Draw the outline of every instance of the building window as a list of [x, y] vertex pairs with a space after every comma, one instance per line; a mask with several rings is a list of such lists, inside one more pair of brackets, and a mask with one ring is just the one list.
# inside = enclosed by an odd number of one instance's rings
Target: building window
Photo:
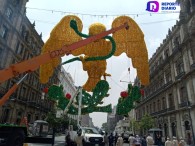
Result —
[[27, 120], [30, 124], [31, 120], [31, 114], [28, 114], [27, 116]]
[[163, 77], [165, 76], [161, 75], [160, 82], [159, 81], [159, 85], [161, 88], [164, 84], [164, 78]]
[[4, 39], [6, 39], [8, 32], [8, 28], [7, 27], [3, 25], [0, 32], [0, 36]]
[[8, 121], [9, 116], [10, 112], [10, 109], [6, 108], [3, 113], [2, 119], [2, 123], [7, 123]]
[[165, 75], [166, 83], [167, 83], [171, 81], [171, 73], [170, 69], [168, 69], [165, 71]]
[[190, 52], [191, 56], [192, 64], [195, 63], [195, 52], [193, 47], [191, 47]]
[[175, 107], [174, 102], [174, 96], [173, 98], [172, 94], [169, 94], [168, 98], [169, 104], [169, 108], [174, 107]]
[[165, 58], [166, 60], [169, 56], [169, 49], [166, 49], [164, 53]]
[[20, 110], [17, 114], [16, 123], [17, 124], [19, 125], [21, 121], [22, 116], [22, 112]]
[[168, 127], [166, 123], [164, 125], [164, 129], [165, 137], [168, 136]]
[[35, 117], [35, 120], [39, 120], [39, 116], [37, 114]]
[[187, 93], [187, 89], [185, 87], [181, 87], [180, 90], [180, 99], [181, 103], [189, 101], [188, 100]]
[[180, 37], [175, 37], [173, 40], [173, 51], [176, 49], [178, 49], [180, 43], [179, 38]]
[[31, 101], [34, 102], [35, 102], [35, 92], [32, 92], [31, 97]]
[[26, 87], [22, 87], [21, 95], [21, 99], [22, 97], [24, 99], [26, 95]]
[[146, 111], [145, 112], [145, 107], [143, 107], [143, 111], [142, 116], [144, 116]]
[[162, 99], [162, 108], [163, 110], [166, 109], [166, 100], [164, 96]]
[[158, 110], [159, 112], [161, 109], [161, 107], [160, 100], [157, 101], [157, 105], [158, 107], [157, 106]]
[[156, 112], [156, 104], [157, 103], [153, 102], [153, 112]]
[[150, 113], [152, 113], [152, 104], [150, 104]]
[[149, 113], [149, 108], [147, 104], [146, 108], [146, 112]]
[[185, 124], [185, 130], [190, 130], [190, 126], [189, 121], [185, 121], [184, 126]]
[[13, 11], [9, 8], [7, 8], [5, 14], [10, 20], [12, 16], [13, 15]]
[[22, 43], [19, 50], [19, 53], [22, 57], [24, 49], [24, 45]]
[[184, 64], [182, 58], [182, 56], [180, 60], [179, 58], [175, 63], [176, 70], [177, 74], [178, 75], [184, 72]]
[[176, 138], [176, 124], [174, 122], [170, 124], [172, 125], [171, 126], [172, 136], [175, 136]]
[[16, 45], [15, 52], [17, 54], [18, 54], [20, 47], [19, 49], [20, 45], [20, 42], [18, 41]]

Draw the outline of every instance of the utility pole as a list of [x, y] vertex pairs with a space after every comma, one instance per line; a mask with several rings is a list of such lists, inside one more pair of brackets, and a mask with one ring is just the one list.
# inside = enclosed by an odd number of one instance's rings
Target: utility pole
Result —
[[82, 89], [83, 88], [79, 87], [79, 101], [78, 112], [78, 116], [77, 123], [78, 129], [81, 125], [81, 113], [82, 99]]

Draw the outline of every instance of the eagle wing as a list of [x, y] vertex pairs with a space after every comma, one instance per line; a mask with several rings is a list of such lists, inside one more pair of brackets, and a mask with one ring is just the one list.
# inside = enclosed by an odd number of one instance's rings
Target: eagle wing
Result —
[[143, 33], [135, 21], [131, 18], [127, 16], [120, 16], [115, 19], [112, 24], [112, 28], [114, 28], [123, 24], [126, 22], [128, 23], [129, 27], [129, 29], [124, 29], [117, 31], [113, 34], [113, 37], [116, 43], [116, 48], [117, 48], [115, 53], [114, 56], [118, 56], [122, 54], [122, 53], [126, 53], [127, 56], [132, 59], [132, 64], [135, 69], [136, 67], [137, 73], [137, 75], [140, 80], [142, 85], [146, 85], [149, 84], [149, 72], [148, 55], [146, 45], [144, 39], [144, 35]]
[[[71, 20], [75, 20], [77, 23], [78, 30], [81, 32], [83, 27], [82, 22], [79, 17], [73, 15], [69, 15], [64, 17], [63, 17], [59, 23], [54, 27], [50, 34], [50, 36], [42, 48], [41, 51], [42, 54], [50, 51], [57, 50], [61, 48], [66, 45], [66, 46], [70, 45], [75, 42], [82, 40], [82, 38], [78, 35], [75, 32], [70, 26], [70, 22]], [[40, 82], [43, 83], [47, 83], [49, 79], [53, 74], [54, 68], [58, 66], [61, 62], [61, 58], [59, 57], [60, 58], [55, 58], [53, 59], [48, 63], [40, 66]], [[84, 51], [84, 49], [83, 47], [76, 49], [79, 51], [74, 51], [74, 54], [72, 55], [80, 55], [77, 53]]]

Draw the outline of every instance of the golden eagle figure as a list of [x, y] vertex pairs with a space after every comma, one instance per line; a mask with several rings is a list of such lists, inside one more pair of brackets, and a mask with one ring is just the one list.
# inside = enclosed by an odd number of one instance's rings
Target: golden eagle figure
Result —
[[[115, 18], [112, 24], [112, 28], [117, 27], [127, 22], [129, 26], [129, 30], [124, 28], [120, 30], [115, 32], [112, 36], [116, 44], [116, 51], [114, 52], [114, 56], [118, 56], [125, 52], [128, 57], [132, 59], [133, 67], [137, 69], [137, 75], [140, 80], [142, 85], [147, 85], [149, 82], [149, 73], [148, 56], [147, 49], [145, 44], [143, 32], [141, 30], [134, 20], [127, 16], [122, 16]], [[102, 38], [83, 47], [77, 49], [71, 52], [72, 55], [77, 56], [84, 54], [84, 57], [80, 56], [80, 61], [82, 61], [83, 66], [83, 70], [87, 71], [88, 75], [88, 79], [83, 88], [87, 91], [92, 91], [96, 85], [101, 79], [102, 75], [105, 79], [105, 77], [110, 75], [106, 73], [106, 64], [107, 66], [106, 60], [87, 61], [87, 58], [105, 56], [111, 52], [112, 48], [112, 43], [106, 39]], [[48, 40], [45, 44], [42, 49], [42, 53], [48, 52], [48, 51], [60, 49], [63, 45], [69, 45], [75, 42], [82, 40], [83, 38], [76, 33], [70, 26], [70, 21], [75, 19], [79, 31], [82, 32], [82, 21], [76, 16], [72, 15], [68, 15], [63, 18], [55, 27], [52, 31]], [[40, 79], [41, 83], [47, 83], [50, 77], [52, 76], [54, 68], [60, 64], [60, 58], [54, 59], [50, 62], [40, 66]], [[93, 23], [89, 28], [89, 36], [101, 33], [101, 32], [106, 31], [106, 27], [100, 23]]]

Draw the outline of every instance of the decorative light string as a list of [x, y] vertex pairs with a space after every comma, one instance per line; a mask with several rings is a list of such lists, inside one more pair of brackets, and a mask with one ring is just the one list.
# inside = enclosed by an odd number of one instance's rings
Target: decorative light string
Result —
[[[138, 23], [141, 25], [147, 25], [151, 24], [162, 23], [164, 22], [175, 21], [179, 19], [168, 19], [166, 20], [157, 21], [142, 23]], [[54, 25], [52, 24], [57, 24], [57, 22], [46, 21], [37, 19], [34, 19], [30, 18], [29, 20], [42, 23], [50, 24]], [[85, 26], [83, 27], [87, 27], [89, 26]]]
[[127, 16], [137, 16], [137, 17], [141, 15], [151, 15], [149, 16], [163, 14], [167, 14], [180, 13], [178, 12], [171, 12], [155, 13], [146, 13], [148, 12], [142, 13], [134, 13], [118, 14], [94, 14], [84, 13], [76, 12], [66, 11], [51, 9], [38, 8], [26, 7], [28, 9], [36, 10], [41, 11], [45, 11], [53, 13], [60, 13], [64, 15], [65, 14], [80, 15], [85, 16], [89, 16], [98, 17], [102, 18], [111, 16], [112, 17], [116, 17], [124, 15]]

